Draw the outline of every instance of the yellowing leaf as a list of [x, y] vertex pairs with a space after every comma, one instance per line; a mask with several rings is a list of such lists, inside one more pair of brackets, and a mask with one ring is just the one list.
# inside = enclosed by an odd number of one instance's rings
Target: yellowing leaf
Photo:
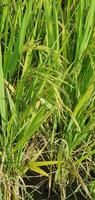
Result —
[[15, 90], [13, 86], [6, 80], [4, 80], [4, 83], [7, 88], [11, 91], [13, 95], [15, 94]]
[[46, 172], [35, 165], [34, 164], [32, 165], [28, 168], [42, 175], [43, 176], [47, 176], [48, 177], [49, 176]]
[[[42, 162], [38, 161], [40, 162], [33, 162], [35, 163], [31, 162], [28, 164], [29, 166], [34, 165], [38, 167], [39, 166], [45, 166], [58, 164], [58, 161], [40, 161]], [[63, 161], [60, 162], [63, 163]]]
[[[39, 162], [41, 161], [37, 162], [32, 162], [34, 161], [30, 162], [25, 166], [24, 167], [23, 169], [25, 173], [28, 169], [30, 169], [44, 176], [49, 176], [45, 171], [40, 168], [41, 166], [45, 166], [58, 164], [58, 161], [43, 161]], [[60, 162], [63, 163], [63, 161]]]

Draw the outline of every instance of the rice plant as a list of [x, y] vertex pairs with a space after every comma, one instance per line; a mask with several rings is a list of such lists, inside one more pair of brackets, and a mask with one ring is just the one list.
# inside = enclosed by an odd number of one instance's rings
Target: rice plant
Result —
[[[43, 178], [34, 189], [32, 181], [31, 186], [31, 192], [28, 192], [26, 182], [24, 178], [29, 170], [35, 172], [47, 180], [48, 194], [47, 198], [52, 200], [52, 190], [60, 200], [70, 199], [78, 199], [82, 196], [85, 199], [95, 199], [95, 191], [94, 175], [90, 175], [94, 172], [95, 162], [94, 164], [95, 144], [94, 138], [95, 124], [95, 101], [94, 93], [95, 85], [95, 55], [94, 51], [95, 27], [95, 0], [82, 0], [78, 1], [72, 0], [63, 1], [59, 0], [9, 0], [0, 0], [0, 200], [36, 199], [41, 198], [39, 193], [41, 185], [45, 184]], [[38, 196], [34, 197], [35, 190]]]

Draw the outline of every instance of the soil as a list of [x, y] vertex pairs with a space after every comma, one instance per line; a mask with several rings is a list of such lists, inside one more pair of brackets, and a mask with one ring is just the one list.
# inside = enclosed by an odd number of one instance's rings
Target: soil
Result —
[[[61, 200], [60, 193], [57, 188], [56, 191], [57, 191], [56, 194], [53, 190], [50, 195], [49, 197], [48, 181], [48, 179], [44, 177], [36, 176], [39, 175], [34, 172], [28, 171], [26, 175], [27, 175], [27, 178], [24, 178], [24, 180], [25, 184], [30, 187], [28, 187], [27, 187], [27, 191], [30, 195], [33, 191], [33, 196], [32, 196], [34, 200]], [[88, 198], [86, 198], [84, 192], [82, 190], [83, 194], [80, 191], [76, 193], [71, 196], [70, 195], [75, 191], [76, 187], [76, 183], [72, 183], [74, 184], [67, 187], [67, 196], [68, 196], [67, 200], [88, 200]], [[34, 192], [32, 187], [29, 186], [32, 186], [32, 184], [36, 188], [38, 184], [42, 183], [40, 182], [43, 182], [41, 186], [37, 189], [39, 190]], [[84, 194], [84, 197], [83, 195]]]

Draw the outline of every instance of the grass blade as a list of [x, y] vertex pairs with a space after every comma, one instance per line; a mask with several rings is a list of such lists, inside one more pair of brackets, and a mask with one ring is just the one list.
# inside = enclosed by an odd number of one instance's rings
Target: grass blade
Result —
[[5, 100], [5, 96], [4, 81], [3, 73], [2, 60], [2, 56], [1, 47], [1, 43], [0, 46], [0, 109], [2, 124], [3, 129], [5, 126], [6, 119], [6, 115]]

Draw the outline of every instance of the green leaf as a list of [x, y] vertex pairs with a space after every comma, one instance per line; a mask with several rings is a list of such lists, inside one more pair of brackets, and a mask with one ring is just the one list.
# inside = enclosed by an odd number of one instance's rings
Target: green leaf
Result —
[[[85, 93], [79, 101], [75, 108], [73, 113], [73, 117], [75, 117], [76, 118], [79, 113], [82, 109], [82, 107], [86, 105], [87, 101], [88, 102], [92, 95], [94, 90], [94, 84], [92, 83], [88, 88]], [[69, 131], [72, 125], [72, 120], [71, 118], [69, 125], [68, 124], [68, 129]]]
[[25, 13], [23, 18], [21, 30], [20, 35], [19, 51], [20, 53], [21, 54], [24, 42], [27, 28], [31, 14], [32, 8], [32, 1], [30, 0], [27, 4], [26, 12]]
[[21, 148], [24, 148], [25, 145], [33, 135], [36, 131], [46, 120], [52, 113], [55, 109], [55, 107], [54, 107], [49, 111], [47, 111], [46, 107], [43, 106], [35, 115], [36, 116], [32, 115], [34, 116], [32, 117], [29, 125], [26, 132], [23, 136], [21, 140], [19, 140], [14, 149], [14, 151], [16, 151]]
[[2, 62], [2, 56], [1, 47], [1, 43], [0, 46], [0, 110], [2, 122], [2, 126], [4, 129], [5, 126], [6, 116], [5, 101], [5, 96], [4, 81], [3, 73]]

